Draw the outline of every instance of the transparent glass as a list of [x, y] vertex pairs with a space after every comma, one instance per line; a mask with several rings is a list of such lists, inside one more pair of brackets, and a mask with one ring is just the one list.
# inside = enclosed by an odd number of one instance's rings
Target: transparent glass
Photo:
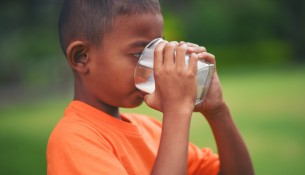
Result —
[[[155, 47], [164, 39], [160, 38], [157, 38], [149, 43], [145, 48], [142, 53], [139, 60], [135, 70], [134, 77], [135, 85], [138, 89], [147, 93], [153, 93], [155, 89], [155, 84], [153, 72], [154, 52]], [[197, 66], [198, 67], [197, 72], [197, 86], [198, 86], [196, 102], [195, 103], [196, 105], [202, 102], [204, 99], [208, 91], [214, 69], [214, 65], [203, 61], [204, 60], [199, 60]], [[187, 56], [186, 54], [185, 60], [186, 64], [188, 64], [189, 58], [188, 54]]]

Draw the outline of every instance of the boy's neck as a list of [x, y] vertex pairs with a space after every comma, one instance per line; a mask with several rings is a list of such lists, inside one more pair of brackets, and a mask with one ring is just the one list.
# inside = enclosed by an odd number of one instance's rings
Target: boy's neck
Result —
[[114, 107], [103, 103], [101, 102], [96, 102], [88, 100], [83, 99], [78, 97], [75, 94], [74, 100], [81, 101], [91, 106], [104, 112], [105, 113], [106, 113], [111, 116], [120, 120], [122, 120], [122, 119], [119, 113], [119, 109], [118, 107]]
[[122, 119], [119, 113], [119, 108], [117, 107], [111, 106], [103, 103], [100, 103], [96, 104], [88, 104], [106, 113], [111, 116], [120, 120], [122, 120]]
[[101, 101], [94, 98], [89, 98], [92, 96], [87, 95], [77, 86], [75, 86], [74, 100], [82, 101], [83, 102], [89, 105], [106, 113], [115, 118], [122, 120], [119, 113], [119, 108], [114, 106], [109, 105]]

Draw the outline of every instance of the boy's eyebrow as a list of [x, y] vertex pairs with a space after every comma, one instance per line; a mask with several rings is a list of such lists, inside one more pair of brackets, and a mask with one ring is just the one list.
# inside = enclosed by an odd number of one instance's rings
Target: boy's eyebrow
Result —
[[128, 46], [133, 47], [144, 47], [150, 43], [146, 41], [137, 41], [132, 43]]
[[[140, 41], [136, 41], [128, 45], [131, 47], [145, 47], [152, 41], [138, 40]], [[163, 39], [166, 37], [162, 36], [161, 38]]]

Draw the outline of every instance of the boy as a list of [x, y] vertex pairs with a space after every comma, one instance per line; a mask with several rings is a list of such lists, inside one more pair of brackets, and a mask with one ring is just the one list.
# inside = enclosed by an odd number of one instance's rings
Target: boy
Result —
[[[196, 84], [196, 71], [198, 59], [204, 59], [215, 64], [214, 56], [206, 52], [205, 48], [193, 44], [181, 42], [163, 42], [158, 45], [155, 51], [154, 70], [156, 89], [153, 94], [146, 94], [136, 89], [134, 85], [133, 74], [140, 54], [148, 43], [153, 39], [162, 37], [163, 29], [163, 20], [157, 0], [65, 0], [63, 4], [59, 21], [60, 41], [68, 62], [73, 71], [75, 80], [75, 90], [74, 99], [66, 110], [63, 118], [54, 129], [50, 137], [47, 150], [48, 174], [52, 175], [87, 174], [91, 175], [100, 174], [156, 174], [160, 175], [197, 174], [228, 174], [241, 175], [254, 174], [250, 158], [245, 145], [235, 126], [223, 97], [216, 71], [214, 73], [209, 92], [204, 102], [194, 108], [197, 89]], [[213, 131], [217, 145], [219, 157], [206, 148], [201, 149], [189, 143], [189, 130], [191, 115], [194, 110], [200, 112], [205, 116]], [[144, 115], [119, 113], [119, 107], [137, 107], [144, 101], [151, 107], [163, 112], [163, 120], [162, 124]], [[189, 65], [185, 65], [184, 58], [186, 53], [191, 54]]]

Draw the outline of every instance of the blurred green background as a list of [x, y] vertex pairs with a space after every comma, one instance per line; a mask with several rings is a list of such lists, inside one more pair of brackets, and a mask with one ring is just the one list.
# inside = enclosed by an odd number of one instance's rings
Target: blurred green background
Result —
[[[299, 0], [286, 1], [282, 0], [248, 0], [244, 1], [238, 0], [227, 1], [223, 0], [204, 0], [177, 1], [161, 0], [162, 8], [165, 20], [165, 39], [170, 40], [182, 40], [197, 43], [206, 47], [208, 51], [216, 55], [218, 71], [222, 82], [224, 94], [236, 122], [249, 148], [257, 175], [286, 174], [305, 174], [305, 93], [305, 1]], [[7, 1], [0, 1], [0, 124], [0, 174], [7, 175], [32, 174], [46, 174], [45, 150], [49, 135], [56, 123], [61, 117], [65, 108], [72, 99], [72, 75], [59, 46], [57, 31], [57, 22], [60, 0], [49, 0]], [[202, 147], [211, 147], [217, 152], [210, 129], [204, 118], [194, 113], [191, 129], [191, 141]], [[154, 116], [161, 120], [161, 114], [149, 108], [144, 104], [137, 109], [122, 109], [123, 112], [139, 112]]]

